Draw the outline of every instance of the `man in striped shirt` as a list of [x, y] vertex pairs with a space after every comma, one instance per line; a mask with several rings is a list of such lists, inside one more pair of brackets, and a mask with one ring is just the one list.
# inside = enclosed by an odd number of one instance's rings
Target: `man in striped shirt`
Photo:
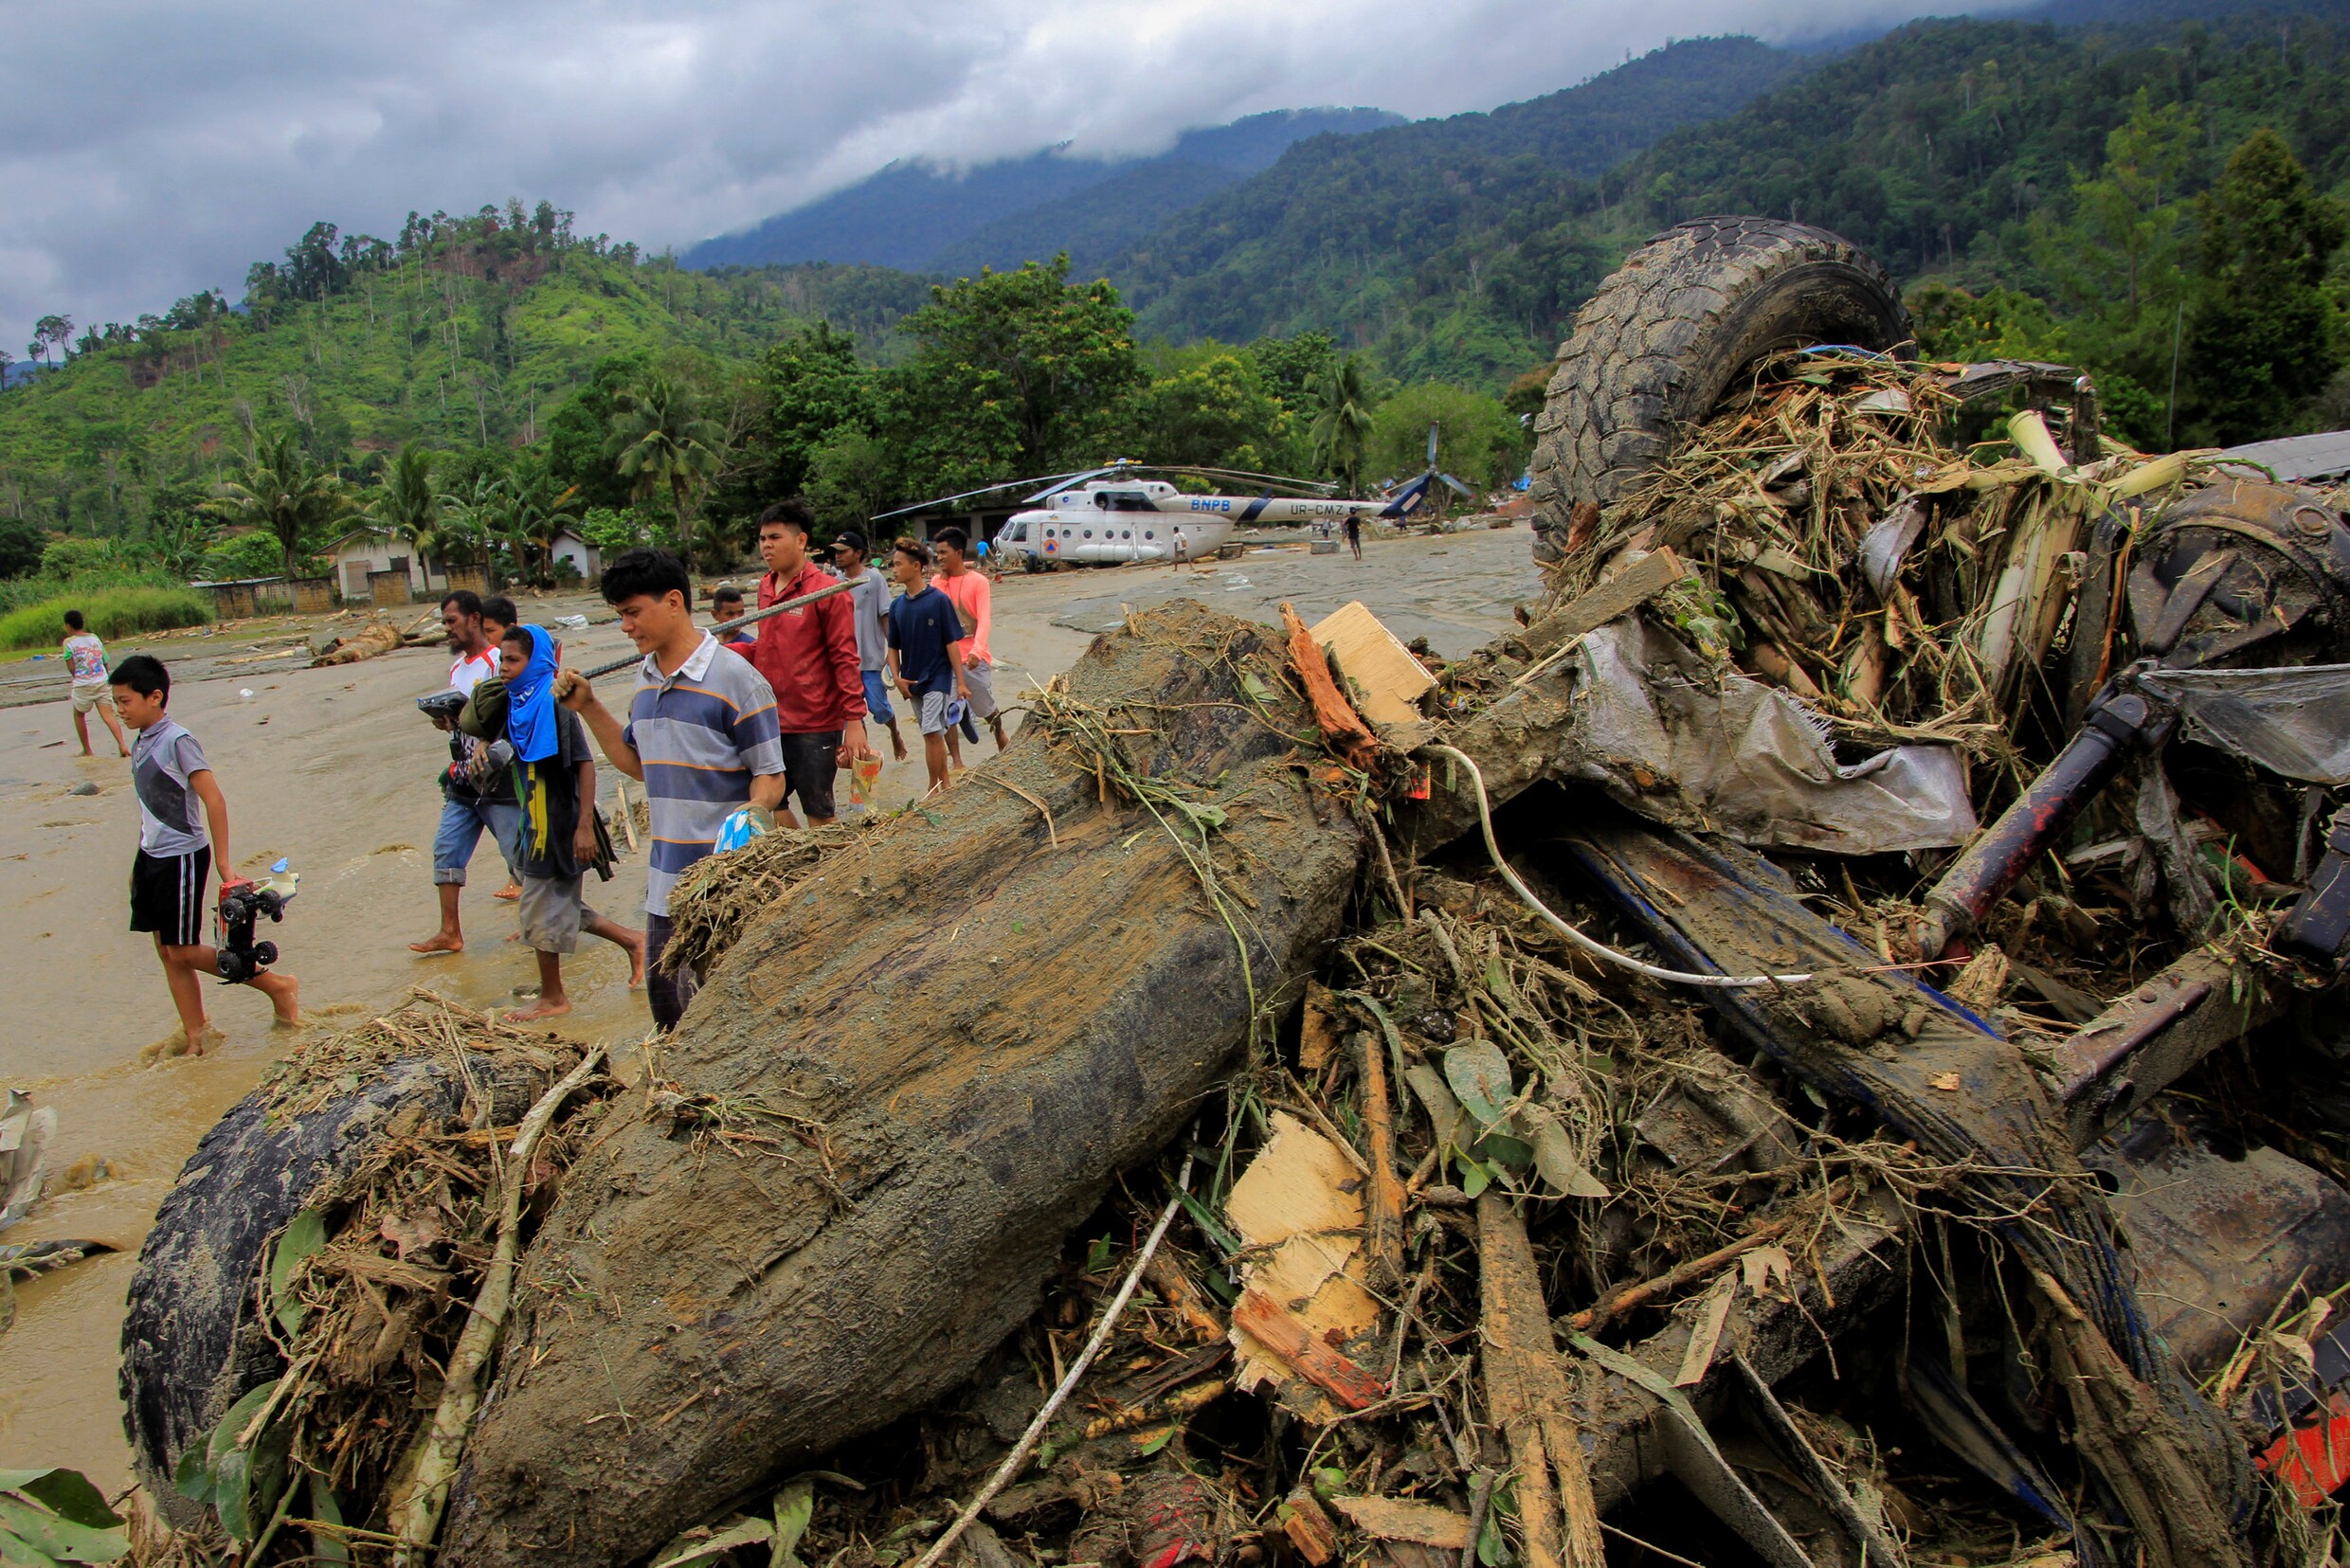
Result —
[[724, 819], [746, 804], [770, 816], [783, 799], [786, 781], [774, 694], [769, 683], [748, 659], [723, 655], [718, 640], [693, 622], [690, 581], [679, 558], [665, 550], [638, 548], [609, 562], [601, 580], [604, 597], [620, 614], [622, 629], [644, 654], [624, 727], [601, 702], [583, 675], [566, 670], [556, 679], [556, 700], [582, 716], [613, 767], [642, 782], [650, 808], [650, 859], [646, 901], [647, 996], [657, 1027], [673, 1029], [693, 996], [691, 973], [662, 974], [660, 957], [672, 932], [667, 899], [680, 872], [711, 853]]

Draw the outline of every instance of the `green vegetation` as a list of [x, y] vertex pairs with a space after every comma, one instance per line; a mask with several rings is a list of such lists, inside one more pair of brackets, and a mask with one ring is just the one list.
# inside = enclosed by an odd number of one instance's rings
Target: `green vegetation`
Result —
[[1727, 114], [1804, 70], [1804, 59], [1745, 38], [1680, 41], [1575, 87], [1495, 111], [1298, 143], [1267, 171], [1165, 223], [1106, 268], [1135, 300], [1143, 328], [1176, 340], [1328, 332], [1415, 377], [1499, 386], [1555, 343], [1574, 308], [1604, 277], [1628, 245], [1557, 226], [1594, 203], [1595, 182], [1615, 165], [1675, 129]]
[[104, 585], [322, 570], [321, 553], [351, 528], [378, 529], [432, 563], [488, 565], [504, 581], [552, 581], [557, 535], [571, 528], [606, 551], [660, 540], [717, 566], [748, 552], [750, 517], [777, 497], [805, 493], [831, 527], [929, 496], [1094, 465], [1112, 457], [1329, 478], [1347, 489], [1419, 472], [1433, 420], [1444, 470], [1488, 486], [1518, 473], [1551, 352], [1582, 301], [1628, 250], [1669, 224], [1707, 211], [1782, 212], [1838, 230], [1880, 257], [1907, 286], [1926, 353], [2060, 359], [2096, 375], [2116, 433], [2142, 446], [2227, 442], [2350, 421], [2350, 36], [2326, 20], [2246, 18], [2078, 28], [1968, 21], [1921, 23], [1822, 63], [1735, 39], [1682, 42], [1564, 92], [1488, 114], [1310, 140], [1124, 251], [1102, 280], [1073, 272], [1065, 256], [941, 283], [878, 268], [822, 265], [691, 273], [573, 226], [549, 204], [410, 218], [391, 241], [316, 225], [276, 261], [254, 266], [238, 305], [209, 290], [128, 326], [41, 321], [27, 354], [47, 368], [0, 397], [0, 605]]
[[782, 331], [825, 318], [873, 352], [926, 292], [922, 280], [878, 268], [825, 265], [693, 274], [603, 239], [573, 236], [569, 213], [514, 203], [468, 217], [411, 217], [396, 241], [345, 235], [318, 224], [279, 261], [251, 269], [242, 310], [211, 290], [131, 324], [109, 324], [45, 347], [67, 351], [65, 363], [0, 396], [0, 515], [27, 519], [46, 532], [143, 537], [166, 486], [189, 482], [209, 490], [257, 455], [264, 432], [292, 431], [307, 457], [360, 485], [403, 446], [511, 450], [542, 442], [552, 416], [603, 360], [632, 352], [690, 380], [754, 357]]
[[[2337, 0], [2305, 0], [2296, 13], [2075, 28], [1969, 21], [1920, 22], [1797, 76], [1786, 58], [1742, 40], [1685, 42], [1566, 93], [1498, 112], [1297, 145], [1274, 168], [1137, 243], [1108, 268], [1136, 300], [1141, 327], [1173, 338], [1321, 330], [1415, 378], [1500, 389], [1563, 340], [1581, 303], [1627, 251], [1671, 223], [1708, 212], [1782, 213], [1844, 233], [1913, 286], [1930, 351], [1960, 358], [1998, 351], [2071, 359], [2099, 374], [2124, 434], [2140, 442], [2235, 440], [2350, 420], [2341, 303], [2350, 293], [2328, 197], [2350, 188], [2350, 11]], [[1600, 111], [1636, 117], [1643, 100], [1682, 124], [1625, 158], [1582, 158], [1541, 128], [1581, 126]], [[2169, 392], [2173, 343], [2180, 347], [2178, 397]]]
[[1398, 387], [1365, 355], [1335, 356], [1328, 334], [1137, 346], [1119, 292], [1104, 281], [1072, 282], [1065, 258], [934, 287], [931, 301], [903, 323], [914, 351], [895, 368], [864, 364], [842, 336], [821, 325], [788, 336], [766, 355], [759, 397], [766, 416], [753, 447], [766, 457], [768, 493], [804, 490], [828, 524], [851, 524], [880, 509], [877, 502], [1087, 467], [1114, 456], [1284, 475], [1329, 475], [1352, 491], [1378, 443], [1383, 404], [1411, 427], [1409, 473], [1419, 470], [1429, 419], [1441, 422], [1444, 460], [1463, 476], [1500, 484], [1516, 476], [1528, 454], [1525, 430], [1495, 400], [1452, 387]]
[[181, 585], [129, 586], [115, 584], [49, 593], [0, 615], [0, 648], [14, 650], [55, 647], [65, 635], [62, 618], [66, 609], [81, 609], [90, 629], [104, 640], [202, 624], [212, 619], [211, 606], [204, 594]]

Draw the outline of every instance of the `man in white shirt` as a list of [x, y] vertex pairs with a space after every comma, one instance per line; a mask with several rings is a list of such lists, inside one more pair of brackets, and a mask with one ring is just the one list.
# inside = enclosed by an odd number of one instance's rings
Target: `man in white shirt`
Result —
[[[520, 812], [506, 758], [495, 754], [506, 746], [479, 742], [456, 731], [450, 722], [436, 716], [435, 726], [451, 733], [450, 762], [440, 776], [444, 800], [434, 844], [434, 876], [442, 919], [436, 934], [408, 946], [421, 956], [461, 952], [465, 946], [458, 910], [467, 868], [483, 828], [489, 831], [511, 868]], [[481, 600], [469, 589], [448, 592], [441, 605], [443, 622], [454, 658], [449, 675], [449, 687], [470, 695], [479, 681], [497, 673], [498, 655], [484, 634]]]

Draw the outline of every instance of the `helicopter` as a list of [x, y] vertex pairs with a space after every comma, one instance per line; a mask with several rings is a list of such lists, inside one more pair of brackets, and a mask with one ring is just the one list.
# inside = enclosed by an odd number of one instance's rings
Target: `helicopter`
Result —
[[[1261, 523], [1334, 523], [1348, 517], [1401, 516], [1418, 496], [1361, 501], [1331, 498], [1333, 485], [1252, 472], [1187, 465], [1158, 465], [1121, 458], [1098, 468], [1004, 483], [928, 500], [877, 515], [873, 522], [1032, 485], [1040, 485], [995, 535], [991, 546], [1033, 572], [1062, 565], [1090, 566], [1177, 560], [1179, 539], [1184, 558], [1201, 559], [1224, 546], [1237, 527]], [[1246, 480], [1264, 487], [1258, 495], [1194, 495], [1148, 474]]]

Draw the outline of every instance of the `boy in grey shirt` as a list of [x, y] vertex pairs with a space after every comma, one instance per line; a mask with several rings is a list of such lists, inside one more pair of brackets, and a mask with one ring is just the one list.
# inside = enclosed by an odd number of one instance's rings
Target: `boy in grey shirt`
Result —
[[867, 537], [856, 530], [843, 530], [832, 544], [833, 558], [842, 578], [858, 585], [849, 591], [854, 606], [853, 622], [860, 662], [860, 673], [869, 714], [887, 725], [897, 762], [907, 762], [909, 753], [888, 696], [887, 663], [887, 612], [892, 596], [887, 577], [869, 560]]
[[[209, 1028], [201, 976], [218, 973], [216, 948], [202, 943], [216, 856], [221, 891], [244, 882], [229, 861], [227, 807], [201, 746], [166, 713], [171, 681], [164, 664], [150, 656], [136, 655], [123, 660], [109, 675], [116, 704], [138, 736], [132, 756], [133, 781], [141, 814], [139, 844], [131, 877], [132, 930], [152, 934], [181, 1024], [179, 1034], [162, 1044], [159, 1054], [202, 1053], [220, 1036]], [[299, 1021], [297, 982], [293, 976], [262, 970], [244, 982], [271, 999], [278, 1023], [290, 1027]]]

